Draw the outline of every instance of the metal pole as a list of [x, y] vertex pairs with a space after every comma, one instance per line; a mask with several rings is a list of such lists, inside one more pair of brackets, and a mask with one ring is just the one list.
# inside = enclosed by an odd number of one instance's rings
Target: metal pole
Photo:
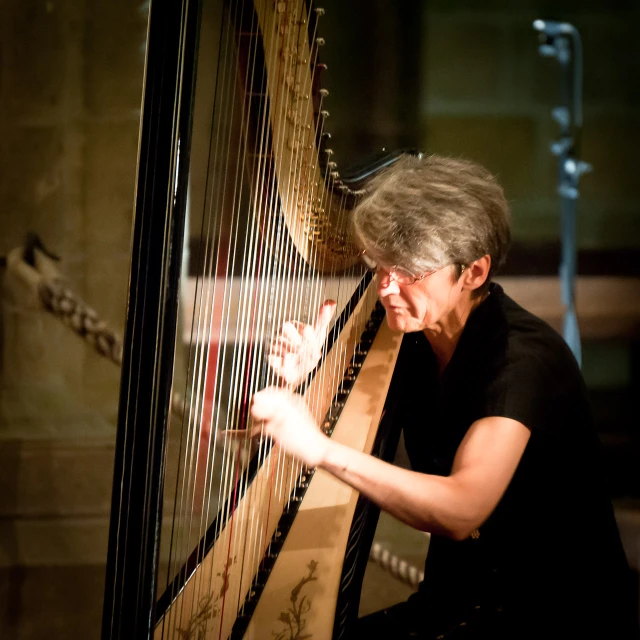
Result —
[[552, 110], [552, 116], [559, 126], [559, 136], [551, 146], [551, 151], [558, 159], [558, 191], [561, 201], [561, 260], [559, 270], [562, 303], [564, 308], [563, 333], [564, 338], [580, 366], [581, 362], [581, 342], [575, 306], [575, 280], [577, 271], [576, 220], [576, 202], [579, 196], [578, 185], [581, 174], [591, 170], [591, 165], [578, 159], [579, 144], [582, 127], [582, 49], [580, 35], [572, 24], [538, 19], [534, 21], [533, 28], [540, 34], [539, 54], [555, 58], [561, 66], [561, 89], [562, 103]]

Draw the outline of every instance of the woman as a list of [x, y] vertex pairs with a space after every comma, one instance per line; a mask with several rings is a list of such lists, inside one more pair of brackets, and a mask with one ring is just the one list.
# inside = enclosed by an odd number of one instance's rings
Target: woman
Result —
[[[391, 329], [405, 333], [398, 363], [405, 375], [400, 417], [412, 470], [399, 468], [331, 441], [318, 430], [300, 397], [281, 389], [267, 389], [255, 395], [251, 412], [267, 434], [309, 466], [323, 468], [408, 525], [432, 534], [423, 583], [410, 601], [360, 621], [354, 638], [636, 638], [637, 626], [631, 576], [602, 477], [597, 435], [578, 365], [561, 337], [549, 326], [517, 305], [491, 279], [505, 260], [510, 237], [508, 206], [500, 186], [486, 170], [471, 162], [440, 157], [405, 156], [369, 184], [368, 193], [354, 213], [353, 231], [368, 266], [376, 270], [378, 293]], [[270, 365], [292, 385], [312, 366], [332, 309], [325, 304], [314, 328], [288, 325], [274, 345]]]

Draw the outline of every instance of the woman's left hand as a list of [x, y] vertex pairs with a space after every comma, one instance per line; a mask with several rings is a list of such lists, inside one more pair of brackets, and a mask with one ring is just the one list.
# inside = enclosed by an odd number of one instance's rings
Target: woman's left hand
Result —
[[329, 438], [323, 434], [310, 413], [306, 404], [302, 397], [287, 390], [274, 387], [269, 387], [255, 394], [252, 399], [251, 414], [257, 424], [253, 428], [253, 436], [267, 435], [290, 454], [311, 468], [320, 465], [325, 458], [330, 442]]

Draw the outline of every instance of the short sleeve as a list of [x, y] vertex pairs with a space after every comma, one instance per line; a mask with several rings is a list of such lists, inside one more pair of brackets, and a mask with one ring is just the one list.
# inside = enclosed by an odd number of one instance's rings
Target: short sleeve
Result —
[[583, 412], [586, 399], [584, 387], [575, 359], [562, 339], [550, 330], [535, 334], [518, 336], [517, 332], [509, 336], [503, 358], [493, 364], [487, 372], [482, 390], [477, 396], [477, 417], [498, 416], [506, 417], [520, 422], [532, 430], [538, 430], [563, 436], [570, 436], [576, 412]]

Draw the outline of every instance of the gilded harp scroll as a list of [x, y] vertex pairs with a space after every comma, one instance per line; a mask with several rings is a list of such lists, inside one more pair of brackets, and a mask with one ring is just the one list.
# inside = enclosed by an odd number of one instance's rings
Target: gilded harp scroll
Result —
[[[334, 482], [302, 467], [267, 441], [249, 439], [247, 405], [253, 392], [276, 381], [266, 364], [265, 351], [275, 331], [289, 318], [309, 322], [323, 299], [333, 298], [339, 307], [319, 366], [298, 389], [324, 427], [354, 446], [371, 450], [399, 341], [385, 330], [375, 334], [382, 318], [374, 311], [375, 293], [359, 264], [357, 250], [348, 239], [348, 217], [366, 177], [341, 178], [324, 143], [324, 92], [318, 84], [321, 9], [290, 0], [216, 3], [187, 1], [151, 4], [128, 314], [123, 369], [102, 638], [150, 638], [161, 639], [331, 637], [344, 555], [357, 495]], [[341, 427], [343, 411], [350, 428]]]

